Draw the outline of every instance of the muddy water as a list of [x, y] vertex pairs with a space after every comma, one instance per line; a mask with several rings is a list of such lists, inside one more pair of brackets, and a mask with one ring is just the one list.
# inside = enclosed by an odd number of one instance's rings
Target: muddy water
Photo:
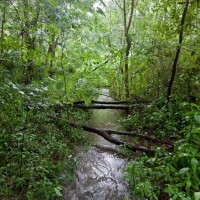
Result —
[[[76, 171], [74, 180], [72, 184], [65, 189], [64, 194], [64, 199], [67, 200], [120, 200], [124, 198], [122, 197], [128, 196], [128, 184], [124, 181], [123, 176], [123, 170], [126, 168], [127, 160], [124, 155], [120, 154], [117, 146], [108, 142], [104, 139], [99, 136], [92, 133], [87, 133], [88, 140], [92, 140], [94, 145], [90, 147], [88, 151], [84, 151], [82, 147], [78, 147], [76, 150], [76, 156], [78, 163], [78, 167]], [[121, 111], [117, 110], [111, 110], [107, 109], [105, 110], [93, 110], [89, 125], [100, 128], [116, 129], [118, 128], [117, 121], [121, 115]], [[109, 101], [113, 99], [101, 95], [98, 100], [105, 101]], [[108, 90], [103, 90], [104, 94], [108, 93]]]

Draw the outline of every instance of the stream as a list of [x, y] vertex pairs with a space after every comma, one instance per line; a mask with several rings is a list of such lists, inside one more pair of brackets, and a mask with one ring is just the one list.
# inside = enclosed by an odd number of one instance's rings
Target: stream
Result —
[[[121, 200], [128, 195], [128, 184], [123, 178], [123, 171], [127, 164], [127, 158], [123, 154], [119, 152], [119, 147], [107, 141], [101, 137], [93, 133], [86, 133], [89, 140], [93, 141], [93, 145], [86, 151], [83, 150], [83, 147], [76, 147], [75, 151], [77, 162], [78, 160], [78, 166], [75, 173], [74, 179], [70, 186], [64, 189], [63, 195], [65, 200]], [[108, 129], [118, 129], [117, 120], [122, 116], [122, 111], [118, 110], [104, 109], [100, 110], [94, 109], [90, 118], [88, 125], [99, 128]], [[113, 99], [107, 96], [100, 95], [98, 99], [100, 101], [110, 101]], [[103, 93], [107, 95], [109, 90], [104, 89]]]

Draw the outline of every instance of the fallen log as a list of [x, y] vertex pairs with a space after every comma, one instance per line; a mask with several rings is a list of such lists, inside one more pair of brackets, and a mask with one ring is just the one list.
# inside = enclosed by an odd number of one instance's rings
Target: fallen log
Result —
[[[91, 103], [100, 104], [129, 104], [132, 102], [126, 101], [103, 101], [91, 100]], [[83, 104], [86, 102], [84, 101], [77, 101], [73, 103], [74, 105], [79, 104]]]
[[123, 146], [131, 150], [136, 151], [136, 150], [144, 152], [150, 155], [154, 155], [155, 153], [155, 151], [154, 150], [140, 145], [130, 144], [127, 143], [123, 141], [121, 141], [113, 137], [104, 130], [84, 125], [80, 125], [73, 122], [69, 122], [69, 125], [72, 127], [77, 128], [81, 128], [86, 131], [90, 132], [95, 133], [100, 136], [107, 140], [108, 141], [114, 144]]
[[[146, 140], [146, 141], [150, 141], [156, 143], [164, 144], [169, 146], [168, 150], [171, 151], [173, 151], [174, 146], [172, 142], [168, 141], [162, 140], [145, 135], [137, 133], [124, 131], [120, 131], [105, 129], [100, 129], [85, 125], [81, 125], [74, 122], [67, 122], [69, 126], [70, 126], [74, 128], [81, 128], [86, 131], [94, 133], [102, 137], [108, 141], [114, 144], [123, 146], [129, 149], [134, 151], [138, 150], [139, 151], [144, 152], [150, 155], [154, 155], [155, 153], [156, 152], [152, 149], [136, 144], [130, 144], [123, 141], [117, 139], [111, 136], [112, 134], [119, 135], [124, 135], [142, 138]], [[58, 117], [52, 116], [48, 116], [53, 119], [54, 119], [53, 123], [55, 123], [55, 120], [61, 121], [63, 119]]]
[[[139, 150], [138, 151], [144, 152], [150, 155], [154, 155], [155, 153], [156, 152], [152, 149], [139, 145], [133, 144], [129, 144], [123, 141], [121, 141], [113, 137], [104, 130], [103, 130], [96, 128], [84, 125], [81, 125], [74, 122], [67, 122], [69, 126], [70, 126], [74, 128], [81, 128], [86, 131], [94, 133], [102, 137], [108, 141], [114, 144], [123, 146], [131, 150], [135, 151]], [[61, 121], [62, 121], [62, 118], [61, 118], [54, 116], [49, 115], [48, 117], [54, 120], [50, 122], [53, 122], [55, 124], [61, 126], [57, 123], [54, 122]]]
[[151, 142], [158, 143], [168, 145], [172, 147], [173, 147], [173, 146], [172, 142], [164, 140], [156, 139], [158, 138], [153, 138], [149, 136], [140, 134], [139, 133], [131, 132], [122, 131], [108, 130], [103, 130], [105, 131], [109, 134], [124, 135], [136, 137], [142, 138], [148, 141], [153, 141]]
[[[145, 104], [151, 102], [149, 101], [102, 101], [92, 100], [91, 103], [96, 104], [111, 104], [115, 105], [122, 104], [130, 104], [128, 105], [137, 104]], [[77, 101], [72, 104], [76, 105], [79, 104], [83, 104], [86, 102], [84, 101]]]
[[132, 107], [128, 105], [91, 105], [87, 106], [82, 104], [78, 104], [73, 106], [77, 108], [88, 109], [129, 109]]

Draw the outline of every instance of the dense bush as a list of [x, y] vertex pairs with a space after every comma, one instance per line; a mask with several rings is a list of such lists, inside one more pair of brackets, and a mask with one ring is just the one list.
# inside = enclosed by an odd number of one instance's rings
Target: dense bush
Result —
[[[80, 142], [83, 138], [83, 136], [78, 129], [71, 131], [66, 123], [68, 119], [76, 119], [80, 120], [84, 118], [80, 113], [75, 114], [70, 107], [64, 106], [61, 110], [56, 107], [56, 100], [55, 95], [51, 90], [50, 84], [44, 86], [43, 83], [39, 85], [20, 86], [2, 77], [0, 89], [1, 96], [0, 97], [0, 199], [53, 199], [54, 197], [61, 198], [62, 194], [61, 193], [63, 181], [61, 177], [62, 172], [66, 174], [66, 178], [71, 179], [74, 167], [76, 163], [73, 157], [72, 145], [78, 141]], [[52, 115], [58, 115], [66, 120], [58, 124], [49, 117]]]
[[161, 147], [157, 147], [155, 157], [142, 156], [129, 163], [127, 171], [127, 176], [130, 181], [133, 196], [140, 196], [140, 198], [159, 199], [194, 199], [196, 200], [200, 198], [200, 157], [199, 153], [200, 147], [200, 106], [195, 104], [172, 102], [174, 103], [162, 104], [161, 101], [148, 106], [142, 114], [144, 121], [140, 121], [141, 114], [134, 114], [134, 116], [129, 116], [126, 125], [138, 125], [142, 128], [147, 125], [149, 129], [154, 130], [156, 135], [169, 138], [172, 136], [177, 139], [174, 144], [174, 151], [170, 153], [165, 150]]

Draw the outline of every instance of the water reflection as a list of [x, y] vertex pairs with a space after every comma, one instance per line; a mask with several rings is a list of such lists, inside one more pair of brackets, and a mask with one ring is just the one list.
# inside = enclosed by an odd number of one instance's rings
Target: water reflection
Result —
[[[110, 143], [101, 137], [92, 133], [88, 133], [88, 137], [94, 142], [94, 146], [93, 146], [86, 152], [84, 152], [82, 147], [76, 147], [76, 156], [78, 161], [79, 161], [74, 180], [72, 184], [65, 189], [64, 194], [64, 199], [67, 200], [121, 200], [128, 192], [128, 184], [123, 179], [123, 171], [127, 163], [127, 159], [122, 154], [118, 152], [116, 145]], [[100, 128], [111, 129], [118, 129], [117, 122], [121, 115], [121, 111], [117, 110], [108, 110], [93, 110], [93, 111], [89, 125]], [[105, 100], [109, 101], [111, 99], [107, 97], [101, 95], [98, 100], [104, 101]], [[109, 91], [104, 91], [105, 93]]]

